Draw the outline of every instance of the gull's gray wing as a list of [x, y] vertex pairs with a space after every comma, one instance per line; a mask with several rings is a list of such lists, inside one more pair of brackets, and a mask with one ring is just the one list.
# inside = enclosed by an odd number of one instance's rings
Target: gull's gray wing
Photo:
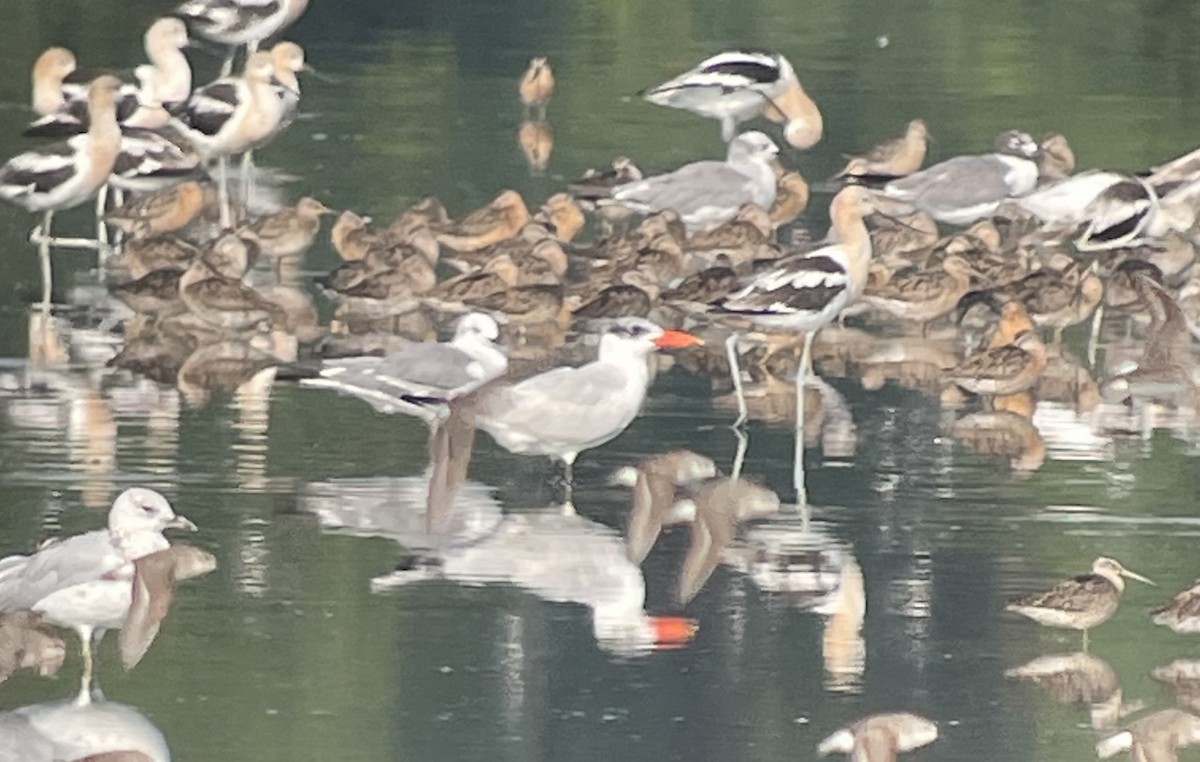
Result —
[[68, 587], [100, 579], [121, 569], [127, 563], [117, 552], [106, 530], [99, 530], [66, 539], [51, 545], [31, 556], [20, 566], [15, 565], [0, 572], [0, 611], [7, 612], [32, 608], [49, 594]]
[[885, 195], [924, 208], [962, 208], [997, 201], [1008, 196], [1011, 191], [1007, 179], [1011, 166], [994, 154], [956, 157], [887, 184], [884, 190]]
[[743, 203], [752, 200], [752, 179], [721, 161], [702, 161], [686, 165], [671, 173], [652, 177], [619, 186], [613, 190], [612, 199], [644, 211], [657, 211], [672, 209], [684, 216], [706, 207], [735, 209]]

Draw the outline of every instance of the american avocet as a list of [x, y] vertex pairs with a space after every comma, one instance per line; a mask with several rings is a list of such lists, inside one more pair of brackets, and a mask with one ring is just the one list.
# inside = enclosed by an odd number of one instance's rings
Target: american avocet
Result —
[[186, 103], [184, 111], [187, 135], [203, 154], [218, 157], [219, 187], [221, 194], [221, 225], [226, 228], [231, 225], [227, 179], [227, 160], [230, 155], [244, 153], [266, 140], [277, 131], [285, 112], [285, 106], [272, 82], [275, 68], [271, 53], [260, 52], [249, 56], [243, 76], [222, 78], [195, 91]]
[[1027, 133], [1009, 130], [996, 138], [993, 153], [955, 157], [886, 184], [882, 192], [886, 197], [902, 201], [933, 216], [936, 220], [956, 225], [965, 225], [993, 214], [1001, 202], [1008, 198], [1026, 193], [1035, 187], [1038, 176], [1037, 160], [1041, 149]]
[[743, 203], [752, 202], [765, 209], [771, 206], [776, 196], [776, 179], [771, 163], [779, 148], [762, 132], [752, 131], [737, 136], [729, 144], [726, 161], [701, 161], [688, 164], [670, 173], [650, 177], [612, 188], [611, 199], [601, 203], [617, 203], [643, 214], [671, 209], [678, 213], [690, 232], [709, 229], [732, 218]]
[[181, 50], [189, 45], [186, 26], [178, 18], [166, 17], [159, 19], [150, 26], [144, 37], [144, 48], [150, 63], [128, 70], [108, 72], [90, 72], [77, 69], [74, 64], [74, 55], [62, 48], [50, 48], [39, 57], [33, 69], [33, 94], [34, 108], [42, 117], [30, 125], [25, 134], [31, 136], [58, 136], [84, 131], [87, 126], [87, 85], [93, 78], [107, 73], [121, 80], [120, 96], [117, 109], [118, 121], [136, 126], [162, 126], [146, 122], [147, 115], [138, 112], [163, 103], [174, 103], [186, 100], [191, 91], [192, 75], [190, 64]]
[[31, 556], [9, 556], [0, 563], [5, 572], [0, 578], [0, 612], [31, 610], [42, 615], [46, 621], [76, 630], [80, 637], [84, 661], [82, 697], [89, 697], [93, 668], [93, 647], [107, 630], [121, 627], [130, 607], [132, 563], [137, 559], [170, 546], [162, 532], [171, 528], [195, 530], [195, 525], [175, 513], [166, 498], [150, 489], [136, 487], [125, 491], [113, 502], [106, 529], [78, 535], [50, 544]]
[[90, 125], [87, 133], [68, 140], [21, 154], [9, 160], [0, 171], [0, 197], [33, 211], [44, 211], [43, 223], [31, 233], [31, 240], [39, 245], [43, 282], [43, 304], [49, 304], [52, 278], [49, 250], [51, 245], [103, 249], [98, 241], [87, 239], [56, 239], [51, 236], [52, 213], [79, 205], [96, 194], [108, 181], [120, 149], [121, 133], [116, 120], [115, 105], [120, 83], [115, 77], [101, 76], [89, 86]]
[[32, 70], [32, 105], [35, 112], [41, 116], [47, 116], [61, 110], [66, 102], [64, 91], [65, 79], [77, 69], [77, 63], [74, 54], [66, 48], [56, 46], [46, 49], [36, 60]]
[[873, 714], [827, 736], [818, 746], [817, 753], [821, 758], [835, 752], [846, 754], [855, 762], [894, 762], [897, 753], [911, 751], [930, 744], [938, 738], [938, 727], [934, 722], [918, 715], [904, 712]]
[[299, 106], [300, 90], [298, 75], [300, 71], [310, 71], [311, 67], [306, 63], [304, 51], [300, 45], [289, 41], [282, 41], [273, 46], [270, 52], [275, 67], [274, 78], [279, 84], [278, 92], [285, 108], [278, 130], [286, 129], [294, 120]]
[[260, 42], [276, 34], [296, 21], [306, 10], [309, 0], [273, 0], [269, 2], [258, 0], [189, 0], [178, 7], [176, 13], [188, 22], [196, 34], [208, 39], [231, 47], [221, 71], [223, 77], [231, 73], [237, 46], [246, 46], [248, 57], [256, 52]]
[[891, 139], [879, 144], [863, 154], [851, 155], [847, 164], [834, 178], [853, 177], [894, 177], [908, 175], [920, 169], [926, 154], [929, 136], [925, 122], [919, 118], [910, 121], [903, 136]]
[[1062, 581], [1049, 591], [1011, 600], [1004, 610], [1017, 613], [1045, 626], [1082, 630], [1084, 647], [1086, 651], [1089, 630], [1108, 620], [1116, 611], [1125, 588], [1125, 577], [1153, 585], [1152, 581], [1125, 568], [1113, 558], [1097, 557], [1089, 573]]
[[[816, 332], [836, 319], [841, 312], [861, 296], [866, 284], [872, 253], [871, 241], [862, 218], [871, 211], [868, 190], [858, 187], [842, 189], [834, 198], [830, 207], [833, 238], [838, 242], [809, 252], [798, 258], [790, 258], [756, 276], [749, 285], [729, 296], [717, 307], [720, 311], [742, 315], [765, 327], [805, 332], [803, 351], [796, 375], [797, 413], [797, 436], [794, 469], [794, 478], [799, 504], [806, 504], [803, 458], [804, 387], [811, 360], [811, 347]], [[726, 344], [739, 409], [735, 427], [744, 423], [748, 415], [738, 363], [738, 335], [735, 331]]]
[[687, 72], [643, 92], [643, 97], [651, 103], [685, 110], [720, 121], [723, 139], [728, 142], [734, 139], [738, 124], [763, 113], [777, 121], [786, 122], [785, 133], [790, 144], [800, 148], [807, 148], [819, 141], [822, 133], [822, 122], [819, 110], [802, 89], [790, 62], [780, 54], [757, 51], [732, 50], [719, 53], [701, 62]]
[[528, 67], [519, 81], [518, 90], [519, 97], [527, 112], [532, 108], [536, 108], [541, 120], [544, 121], [546, 106], [553, 94], [556, 84], [553, 72], [545, 57], [538, 56], [531, 59]]
[[477, 424], [501, 446], [513, 453], [548, 456], [565, 464], [567, 492], [566, 505], [571, 505], [572, 467], [579, 453], [600, 446], [621, 434], [639, 414], [651, 380], [647, 363], [649, 354], [659, 348], [680, 348], [699, 344], [700, 340], [688, 333], [665, 329], [641, 318], [624, 318], [614, 322], [601, 337], [597, 360], [582, 366], [554, 368], [511, 385], [498, 385], [485, 390], [478, 401]]

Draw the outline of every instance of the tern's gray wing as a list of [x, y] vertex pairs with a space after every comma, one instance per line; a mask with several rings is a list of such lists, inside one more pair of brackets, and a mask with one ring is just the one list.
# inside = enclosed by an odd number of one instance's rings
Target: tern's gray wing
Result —
[[1011, 190], [1006, 179], [1012, 167], [997, 155], [985, 154], [973, 156], [958, 156], [885, 185], [885, 195], [914, 204], [922, 208], [964, 208], [1000, 200], [1008, 196]]
[[607, 365], [594, 364], [576, 368], [559, 368], [530, 378], [510, 387], [501, 387], [481, 401], [480, 426], [489, 431], [497, 425], [511, 431], [526, 433], [546, 442], [591, 442], [611, 434], [627, 416], [628, 411], [617, 398], [628, 383], [621, 370]]
[[6, 569], [0, 577], [0, 611], [6, 612], [33, 608], [36, 603], [57, 590], [100, 579], [119, 570], [126, 562], [116, 551], [106, 529], [72, 537], [49, 546], [29, 558], [22, 566]]
[[686, 165], [673, 172], [622, 185], [614, 189], [612, 197], [616, 200], [644, 211], [657, 211], [672, 209], [684, 216], [706, 207], [735, 209], [742, 204], [753, 199], [751, 178], [720, 161], [702, 161]]

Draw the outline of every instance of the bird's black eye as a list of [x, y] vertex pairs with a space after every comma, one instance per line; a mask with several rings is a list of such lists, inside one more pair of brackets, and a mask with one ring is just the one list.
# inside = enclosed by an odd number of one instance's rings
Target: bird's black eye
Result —
[[156, 510], [155, 506], [147, 504], [142, 504], [141, 508], [145, 513], [150, 514], [154, 513]]

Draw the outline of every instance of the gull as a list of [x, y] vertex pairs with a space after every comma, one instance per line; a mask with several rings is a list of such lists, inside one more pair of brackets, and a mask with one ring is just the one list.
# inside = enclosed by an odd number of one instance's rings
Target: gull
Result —
[[832, 753], [844, 753], [850, 756], [852, 762], [894, 762], [897, 753], [911, 751], [931, 743], [939, 737], [936, 723], [918, 715], [904, 712], [871, 715], [835, 732], [823, 740], [818, 747], [818, 756], [826, 756]]
[[116, 498], [109, 513], [107, 529], [94, 531], [50, 543], [31, 556], [10, 556], [0, 560], [0, 612], [30, 610], [40, 614], [46, 622], [75, 629], [80, 637], [85, 666], [80, 700], [90, 699], [90, 686], [93, 670], [93, 649], [107, 629], [120, 629], [130, 608], [135, 560], [170, 547], [162, 531], [171, 528], [195, 530], [195, 525], [184, 517], [176, 515], [166, 498], [151, 489], [136, 487], [127, 490]]
[[643, 215], [670, 209], [678, 213], [690, 233], [715, 227], [733, 218], [743, 204], [750, 202], [769, 210], [775, 199], [777, 190], [772, 161], [779, 149], [770, 138], [758, 131], [750, 131], [737, 136], [729, 143], [727, 159], [723, 162], [709, 160], [690, 163], [670, 173], [650, 177], [614, 187], [609, 200], [601, 203], [617, 203]]
[[445, 415], [446, 409], [428, 404], [432, 400], [448, 402], [472, 392], [507, 372], [508, 361], [503, 351], [496, 345], [499, 329], [494, 319], [482, 313], [469, 313], [459, 320], [452, 340], [448, 343], [413, 342], [396, 351], [380, 357], [353, 357], [325, 361], [315, 378], [301, 379], [302, 386], [330, 389], [362, 399], [382, 413], [402, 413], [420, 418], [433, 427]]
[[723, 141], [729, 142], [734, 139], [738, 124], [762, 114], [773, 120], [785, 124], [785, 139], [796, 148], [808, 148], [820, 141], [823, 131], [823, 122], [819, 109], [804, 91], [790, 62], [782, 54], [748, 50], [729, 50], [713, 55], [682, 74], [642, 92], [643, 99], [658, 105], [681, 109], [720, 121]]
[[998, 135], [992, 153], [954, 157], [889, 183], [881, 190], [884, 196], [903, 202], [928, 213], [938, 221], [956, 225], [965, 225], [993, 214], [1003, 200], [1032, 191], [1037, 182], [1039, 146], [1027, 133], [1011, 130]]
[[1154, 585], [1152, 581], [1125, 568], [1116, 560], [1106, 557], [1098, 557], [1094, 562], [1090, 573], [1064, 580], [1049, 591], [1012, 600], [1006, 605], [1005, 610], [1015, 612], [1046, 626], [1082, 630], [1085, 651], [1087, 646], [1089, 630], [1108, 620], [1116, 611], [1125, 588], [1125, 577]]

